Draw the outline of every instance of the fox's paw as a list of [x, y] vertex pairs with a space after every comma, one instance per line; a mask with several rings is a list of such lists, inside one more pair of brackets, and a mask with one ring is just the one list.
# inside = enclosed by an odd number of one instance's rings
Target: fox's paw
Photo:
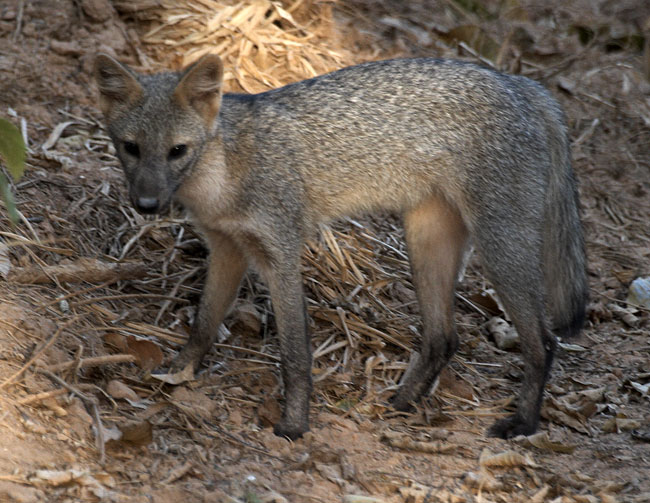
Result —
[[169, 373], [177, 373], [183, 371], [188, 372], [187, 368], [190, 367], [192, 372], [196, 372], [196, 370], [199, 366], [200, 361], [203, 355], [199, 351], [195, 351], [182, 349], [178, 355], [172, 360], [168, 370]]
[[395, 410], [401, 412], [414, 412], [415, 408], [411, 399], [407, 397], [405, 393], [399, 391], [389, 399], [389, 405]]
[[283, 419], [274, 425], [274, 433], [276, 436], [288, 438], [288, 439], [293, 441], [302, 437], [304, 433], [309, 432], [309, 427], [308, 423], [300, 424], [297, 425], [289, 423], [287, 420]]
[[537, 429], [537, 424], [535, 423], [531, 424], [530, 421], [526, 421], [516, 414], [497, 421], [488, 429], [488, 436], [506, 439], [513, 438], [520, 435], [524, 435], [527, 436], [533, 434]]

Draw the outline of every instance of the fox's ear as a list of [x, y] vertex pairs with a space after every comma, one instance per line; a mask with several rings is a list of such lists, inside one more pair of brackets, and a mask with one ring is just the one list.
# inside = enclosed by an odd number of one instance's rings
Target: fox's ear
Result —
[[142, 87], [130, 71], [124, 66], [111, 57], [105, 54], [100, 54], [95, 58], [94, 72], [100, 93], [100, 107], [105, 115], [117, 104], [130, 104], [139, 99], [143, 93]]
[[219, 56], [215, 54], [207, 54], [186, 69], [174, 92], [174, 97], [181, 106], [192, 106], [205, 121], [208, 126], [212, 124], [219, 110], [221, 102], [223, 75], [223, 64]]

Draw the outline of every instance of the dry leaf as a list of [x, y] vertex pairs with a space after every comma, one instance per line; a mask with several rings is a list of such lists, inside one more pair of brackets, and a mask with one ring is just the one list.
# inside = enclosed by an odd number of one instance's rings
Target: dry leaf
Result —
[[636, 429], [631, 431], [631, 436], [636, 440], [647, 442], [650, 442], [650, 428], [645, 428], [647, 429]]
[[275, 491], [271, 490], [269, 492], [263, 495], [259, 499], [261, 503], [288, 503], [288, 500], [283, 496]]
[[493, 290], [484, 290], [479, 293], [472, 294], [469, 298], [470, 301], [485, 310], [489, 315], [496, 316], [503, 316], [504, 312], [496, 299], [496, 297]]
[[340, 467], [335, 465], [328, 464], [322, 463], [314, 463], [314, 467], [320, 474], [324, 478], [335, 484], [339, 485], [339, 487], [343, 487], [345, 483], [342, 477]]
[[614, 315], [618, 318], [626, 325], [632, 328], [638, 326], [640, 319], [633, 313], [637, 313], [637, 309], [632, 307], [627, 307], [625, 308], [613, 303], [609, 303], [607, 307], [611, 310]]
[[184, 369], [174, 373], [155, 374], [151, 374], [151, 377], [160, 381], [164, 382], [168, 384], [177, 385], [186, 382], [195, 380], [193, 364], [189, 363]]
[[403, 497], [406, 503], [426, 503], [430, 498], [433, 492], [433, 488], [428, 486], [423, 485], [412, 481], [408, 487], [400, 487], [399, 490], [400, 495]]
[[107, 332], [104, 336], [105, 343], [117, 349], [119, 353], [128, 353], [128, 344], [127, 337], [121, 334], [114, 332]]
[[523, 466], [527, 466], [534, 467], [539, 466], [527, 455], [523, 455], [513, 450], [505, 451], [497, 454], [493, 454], [486, 449], [481, 454], [479, 461], [480, 467], [500, 467]]
[[171, 395], [171, 403], [185, 411], [189, 412], [193, 415], [198, 416], [208, 421], [212, 420], [213, 415], [217, 407], [217, 403], [199, 389], [193, 390], [185, 386], [180, 386], [175, 388]]
[[550, 440], [547, 432], [538, 432], [538, 433], [522, 438], [522, 444], [528, 444], [540, 449], [569, 454], [573, 453], [576, 447], [575, 445], [566, 445], [560, 442], [554, 442]]
[[3, 242], [0, 246], [0, 276], [6, 280], [9, 273], [11, 269], [11, 262], [8, 255], [9, 249]]
[[439, 373], [439, 381], [438, 388], [439, 392], [455, 397], [459, 397], [468, 401], [472, 402], [476, 401], [474, 390], [466, 381], [457, 377], [450, 367], [446, 367]]
[[275, 425], [282, 417], [282, 411], [280, 406], [276, 399], [272, 398], [266, 398], [262, 404], [258, 408], [257, 413], [261, 426], [266, 427]]
[[170, 484], [181, 478], [189, 472], [190, 472], [193, 466], [193, 461], [188, 459], [183, 465], [175, 467], [169, 474], [166, 479], [163, 480], [162, 484]]
[[127, 399], [134, 402], [138, 402], [139, 398], [137, 394], [123, 382], [118, 380], [111, 380], [107, 385], [106, 391], [110, 395], [115, 399]]
[[[576, 406], [569, 404], [567, 400], [563, 399], [558, 399], [551, 396], [547, 400], [542, 410], [542, 416], [559, 424], [563, 424], [572, 428], [582, 433], [589, 435], [590, 431], [586, 425], [586, 418]], [[586, 409], [591, 411], [591, 408]]]
[[164, 356], [160, 347], [154, 342], [146, 340], [140, 340], [130, 336], [127, 340], [128, 349], [127, 352], [137, 358], [136, 363], [145, 370], [151, 371], [159, 367], [162, 363]]
[[642, 426], [642, 422], [636, 419], [627, 418], [624, 413], [619, 413], [616, 417], [608, 419], [602, 426], [602, 430], [606, 432], [619, 432], [623, 431], [636, 430]]
[[61, 136], [65, 129], [69, 126], [76, 123], [73, 121], [67, 121], [58, 124], [52, 131], [49, 136], [46, 140], [41, 147], [43, 151], [48, 150], [55, 146], [58, 140]]
[[550, 486], [548, 485], [544, 485], [536, 494], [531, 497], [530, 502], [531, 503], [544, 503], [545, 499], [547, 495], [550, 490]]
[[146, 445], [152, 442], [153, 438], [152, 429], [152, 424], [148, 421], [135, 421], [133, 422], [129, 422], [122, 425], [118, 425], [118, 427], [122, 433], [121, 441], [130, 443], [136, 445]]
[[392, 447], [403, 449], [429, 453], [442, 454], [450, 453], [459, 450], [459, 445], [450, 443], [438, 441], [434, 442], [417, 441], [412, 439], [409, 435], [388, 430], [387, 430], [382, 433], [382, 440]]
[[502, 318], [494, 316], [487, 322], [487, 329], [494, 338], [496, 344], [499, 349], [505, 350], [514, 348], [518, 344], [519, 338], [516, 329], [510, 324]]
[[[102, 486], [89, 472], [84, 470], [71, 469], [69, 470], [37, 470], [29, 480], [33, 483], [44, 483], [56, 487], [69, 484], [74, 483], [84, 486]], [[111, 485], [115, 485], [111, 475], [102, 474], [102, 480], [111, 480]]]
[[573, 352], [581, 352], [586, 351], [588, 350], [584, 347], [576, 344], [569, 344], [560, 342], [557, 346], [566, 351]]
[[231, 331], [237, 331], [237, 329], [244, 331], [244, 333], [257, 336], [260, 332], [262, 327], [262, 318], [256, 306], [252, 303], [244, 303], [237, 306], [233, 314], [234, 322]]
[[481, 470], [478, 474], [474, 472], [467, 472], [463, 477], [463, 481], [470, 487], [491, 492], [494, 491], [498, 491], [503, 489], [503, 484], [486, 471]]
[[650, 382], [645, 384], [641, 384], [633, 381], [630, 381], [630, 385], [637, 391], [647, 398], [650, 398]]
[[370, 496], [356, 495], [349, 494], [343, 496], [343, 503], [384, 503], [383, 499]]

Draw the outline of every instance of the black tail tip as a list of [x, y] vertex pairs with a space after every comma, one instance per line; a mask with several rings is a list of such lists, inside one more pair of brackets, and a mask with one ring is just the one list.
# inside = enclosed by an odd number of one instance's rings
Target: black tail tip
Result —
[[586, 309], [587, 297], [585, 296], [578, 305], [576, 309], [573, 310], [571, 318], [567, 322], [555, 327], [554, 329], [555, 335], [564, 339], [569, 339], [577, 336], [580, 332], [584, 325], [586, 317]]

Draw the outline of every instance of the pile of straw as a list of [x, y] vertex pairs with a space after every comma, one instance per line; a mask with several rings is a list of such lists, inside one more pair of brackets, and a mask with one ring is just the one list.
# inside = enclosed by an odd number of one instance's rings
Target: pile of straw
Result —
[[172, 67], [183, 67], [207, 53], [218, 53], [224, 61], [226, 69], [224, 78], [227, 91], [261, 92], [291, 82], [316, 76], [354, 63], [352, 55], [338, 44], [333, 28], [332, 3], [315, 0], [278, 1], [262, 0], [237, 2], [230, 0], [196, 0], [182, 1], [162, 0], [154, 4], [146, 0], [133, 2], [115, 2], [118, 10], [131, 12], [145, 25], [142, 40], [155, 55], [157, 61]]

